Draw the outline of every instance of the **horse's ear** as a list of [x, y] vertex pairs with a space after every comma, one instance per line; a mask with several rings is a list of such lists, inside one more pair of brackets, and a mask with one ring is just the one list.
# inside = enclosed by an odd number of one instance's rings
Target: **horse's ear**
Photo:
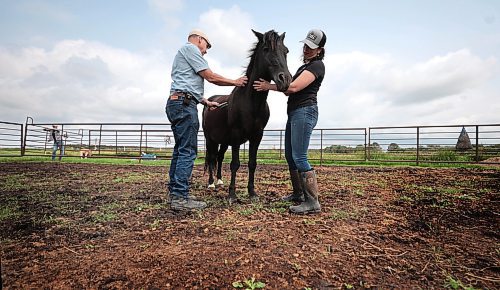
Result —
[[252, 31], [258, 39], [260, 43], [261, 42], [263, 41], [263, 34], [252, 29]]
[[283, 41], [284, 41], [285, 36], [285, 32], [283, 32], [279, 37], [280, 40]]

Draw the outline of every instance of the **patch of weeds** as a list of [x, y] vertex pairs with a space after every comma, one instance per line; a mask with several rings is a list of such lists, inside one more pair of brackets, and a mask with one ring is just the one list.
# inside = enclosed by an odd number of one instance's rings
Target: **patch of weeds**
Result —
[[292, 203], [288, 202], [280, 201], [276, 202], [272, 202], [267, 210], [269, 212], [273, 213], [277, 213], [282, 214], [287, 212], [289, 207]]
[[128, 183], [145, 180], [144, 176], [139, 174], [129, 174], [131, 175], [116, 177], [117, 178], [113, 179], [113, 182], [118, 183]]
[[448, 188], [443, 188], [439, 190], [439, 192], [447, 195], [456, 195], [460, 193], [461, 191], [461, 190], [457, 188], [450, 187]]
[[478, 193], [483, 194], [491, 193], [492, 191], [492, 189], [488, 188], [480, 188], [478, 192]]
[[410, 203], [414, 201], [414, 199], [408, 196], [404, 195], [405, 196], [401, 196], [400, 195], [399, 200], [403, 202], [407, 202]]
[[159, 227], [161, 222], [159, 222], [161, 221], [157, 219], [153, 221], [149, 226], [150, 230], [155, 230]]
[[233, 217], [229, 216], [222, 216], [224, 217], [220, 217], [216, 218], [213, 224], [218, 227], [224, 227], [227, 225], [233, 225], [235, 221], [235, 220]]
[[352, 214], [353, 213], [348, 212], [343, 210], [333, 209], [330, 214], [329, 217], [330, 219], [337, 220], [345, 220], [350, 218]]
[[20, 210], [19, 206], [16, 201], [11, 201], [4, 204], [3, 201], [0, 207], [0, 221], [6, 220], [9, 219], [15, 219], [21, 216], [23, 214]]
[[248, 206], [239, 206], [237, 209], [238, 214], [245, 216], [250, 216], [264, 209], [264, 205], [261, 203], [255, 203]]
[[462, 200], [468, 200], [472, 201], [480, 199], [479, 198], [475, 196], [466, 194], [462, 194], [457, 196], [457, 199]]
[[343, 286], [344, 287], [346, 288], [344, 289], [354, 289], [354, 286], [352, 284], [348, 283], [344, 283]]
[[300, 272], [302, 269], [303, 268], [299, 265], [301, 264], [293, 263], [292, 266], [293, 270], [297, 272]]
[[229, 241], [235, 240], [239, 234], [239, 232], [235, 230], [230, 229], [226, 234], [226, 239]]
[[303, 220], [302, 222], [306, 225], [314, 225], [316, 224], [316, 220], [312, 219], [303, 219]]
[[114, 213], [99, 213], [95, 215], [94, 214], [93, 218], [95, 222], [101, 222], [99, 223], [105, 222], [109, 222], [115, 220], [117, 217], [118, 216]]
[[95, 250], [95, 249], [97, 246], [93, 244], [85, 244], [85, 248], [89, 250]]
[[255, 212], [256, 211], [252, 208], [241, 207], [237, 209], [238, 214], [242, 215], [243, 216], [250, 216], [254, 214]]
[[329, 217], [330, 219], [337, 220], [358, 219], [364, 216], [367, 211], [368, 213], [368, 208], [364, 207], [360, 207], [362, 208], [356, 208], [349, 211], [345, 210], [337, 209], [333, 209], [330, 214]]
[[251, 278], [246, 280], [242, 282], [243, 281], [236, 281], [232, 283], [232, 286], [235, 288], [241, 288], [247, 290], [261, 289], [265, 287], [266, 284], [262, 282], [255, 280], [255, 276]]
[[478, 289], [471, 286], [464, 285], [459, 279], [455, 279], [450, 275], [448, 275], [447, 280], [445, 283], [445, 287], [448, 288], [458, 290], [458, 289], [471, 290], [478, 290]]
[[355, 189], [354, 193], [359, 197], [363, 197], [365, 194], [363, 190], [361, 189]]
[[151, 210], [158, 210], [163, 208], [164, 206], [164, 205], [156, 203], [155, 204], [145, 203], [140, 203], [136, 205], [135, 204], [134, 211], [137, 213], [144, 211]]
[[376, 185], [379, 187], [384, 189], [388, 187], [388, 185], [387, 181], [383, 180], [374, 180], [370, 182], [371, 184]]
[[4, 180], [1, 180], [0, 184], [4, 184], [1, 186], [7, 190], [16, 190], [25, 189], [29, 188], [29, 185], [33, 183], [29, 182], [26, 182], [26, 178], [25, 174], [18, 174], [16, 175], [10, 175], [5, 177], [7, 178], [1, 178]]

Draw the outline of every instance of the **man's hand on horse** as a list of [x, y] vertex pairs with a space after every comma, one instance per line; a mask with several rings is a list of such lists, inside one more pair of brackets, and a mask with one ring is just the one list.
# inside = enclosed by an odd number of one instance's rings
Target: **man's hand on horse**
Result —
[[207, 99], [205, 99], [203, 103], [203, 105], [204, 105], [210, 108], [214, 107], [218, 107], [221, 105], [218, 102], [210, 101]]
[[242, 87], [246, 85], [248, 80], [247, 76], [243, 76], [235, 80], [235, 86]]

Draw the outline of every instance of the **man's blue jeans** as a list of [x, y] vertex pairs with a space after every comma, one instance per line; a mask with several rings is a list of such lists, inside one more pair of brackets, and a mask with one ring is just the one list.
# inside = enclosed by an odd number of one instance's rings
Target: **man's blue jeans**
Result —
[[310, 171], [312, 168], [308, 161], [308, 149], [312, 132], [317, 123], [318, 117], [318, 109], [317, 105], [313, 105], [295, 109], [288, 114], [288, 119], [286, 124], [285, 137], [285, 156], [290, 170], [297, 170], [300, 172]]
[[60, 147], [60, 151], [61, 150], [59, 159], [61, 159], [65, 152], [64, 151], [64, 146], [63, 141], [54, 141], [52, 153], [52, 160], [55, 160], [57, 152], [57, 151]]
[[169, 171], [169, 179], [168, 188], [171, 195], [187, 198], [189, 194], [189, 182], [191, 177], [194, 164], [197, 154], [197, 136], [199, 128], [198, 112], [195, 102], [191, 101], [187, 106], [183, 104], [183, 100], [172, 100], [168, 99], [166, 107], [166, 113], [174, 135], [175, 144]]

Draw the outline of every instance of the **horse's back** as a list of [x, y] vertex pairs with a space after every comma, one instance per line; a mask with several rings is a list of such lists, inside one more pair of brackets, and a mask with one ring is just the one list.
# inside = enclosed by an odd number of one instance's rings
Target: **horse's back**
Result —
[[229, 95], [215, 95], [208, 98], [209, 101], [218, 102], [220, 104], [221, 104], [228, 101], [229, 97]]
[[229, 97], [228, 95], [215, 95], [207, 99], [214, 102], [217, 102], [222, 106], [218, 107], [213, 107], [211, 108], [205, 107], [203, 111], [203, 120], [202, 125], [205, 137], [207, 140], [215, 142], [219, 144], [228, 144], [229, 140], [228, 113], [228, 107], [226, 102], [228, 101]]

